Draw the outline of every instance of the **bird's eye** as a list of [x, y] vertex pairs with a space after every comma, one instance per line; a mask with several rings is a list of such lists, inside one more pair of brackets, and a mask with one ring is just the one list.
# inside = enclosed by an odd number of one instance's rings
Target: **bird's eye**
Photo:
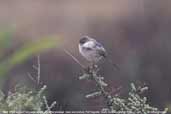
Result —
[[88, 40], [88, 39], [83, 37], [83, 38], [80, 39], [80, 44], [83, 44], [87, 42]]

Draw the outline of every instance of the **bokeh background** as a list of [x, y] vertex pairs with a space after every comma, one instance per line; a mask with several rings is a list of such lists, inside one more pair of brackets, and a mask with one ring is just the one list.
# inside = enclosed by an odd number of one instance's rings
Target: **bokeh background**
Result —
[[[110, 64], [105, 62], [101, 66], [101, 73], [109, 84], [111, 92], [121, 86], [122, 88], [120, 92], [124, 94], [131, 82], [148, 85], [150, 89], [145, 94], [148, 98], [149, 104], [160, 108], [171, 107], [171, 54], [171, 1], [169, 0], [85, 0], [14, 0], [0, 0], [0, 30], [9, 32], [5, 35], [10, 38], [5, 46], [1, 47], [1, 51], [0, 55], [1, 65], [0, 69], [3, 75], [1, 79], [1, 87], [4, 92], [6, 92], [13, 89], [16, 84], [21, 83], [28, 85], [33, 85], [33, 83], [27, 75], [28, 72], [35, 74], [32, 64], [36, 64], [36, 56], [40, 54], [41, 70], [41, 81], [48, 86], [47, 94], [49, 103], [55, 100], [59, 105], [53, 110], [69, 110], [92, 109], [97, 109], [103, 106], [102, 99], [101, 98], [93, 99], [85, 99], [85, 95], [95, 90], [91, 82], [78, 81], [78, 76], [81, 71], [80, 66], [69, 56], [62, 49], [66, 49], [70, 52], [84, 65], [88, 65], [86, 61], [80, 55], [78, 51], [78, 41], [82, 35], [87, 35], [96, 39], [103, 44], [114, 62], [120, 67], [120, 71], [114, 70]], [[17, 59], [6, 72], [1, 68], [6, 67], [5, 61], [12, 56], [15, 57], [15, 53], [25, 47], [33, 47], [33, 51], [35, 45], [26, 46], [30, 43], [38, 42], [45, 38], [48, 39], [53, 39], [56, 44], [53, 48], [39, 52], [39, 49], [30, 56], [24, 56], [25, 59], [21, 61]]]

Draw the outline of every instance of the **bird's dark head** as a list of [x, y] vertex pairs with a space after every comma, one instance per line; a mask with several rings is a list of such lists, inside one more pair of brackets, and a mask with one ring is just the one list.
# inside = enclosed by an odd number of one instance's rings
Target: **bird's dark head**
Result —
[[87, 36], [83, 36], [83, 38], [82, 36], [79, 42], [81, 44], [83, 44], [90, 40], [91, 39]]

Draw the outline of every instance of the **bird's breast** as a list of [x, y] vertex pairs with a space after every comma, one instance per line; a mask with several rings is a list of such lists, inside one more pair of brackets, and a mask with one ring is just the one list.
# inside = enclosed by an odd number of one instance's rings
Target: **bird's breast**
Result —
[[87, 49], [83, 47], [79, 46], [79, 50], [81, 54], [84, 58], [90, 62], [97, 63], [101, 58], [102, 57], [98, 54], [96, 50], [91, 49]]

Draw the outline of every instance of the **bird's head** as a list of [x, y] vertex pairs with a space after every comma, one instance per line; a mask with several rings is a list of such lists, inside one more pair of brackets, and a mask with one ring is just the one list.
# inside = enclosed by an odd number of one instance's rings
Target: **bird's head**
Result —
[[89, 41], [90, 41], [90, 37], [86, 36], [85, 36], [81, 37], [81, 39], [79, 41], [79, 42], [81, 45]]

